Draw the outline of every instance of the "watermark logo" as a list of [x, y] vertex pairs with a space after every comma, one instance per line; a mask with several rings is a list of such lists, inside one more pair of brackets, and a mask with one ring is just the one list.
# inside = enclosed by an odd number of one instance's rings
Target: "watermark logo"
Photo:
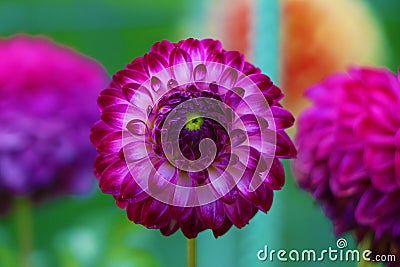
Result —
[[358, 262], [362, 261], [369, 262], [396, 262], [396, 256], [391, 254], [387, 255], [374, 255], [371, 250], [365, 250], [361, 251], [354, 249], [347, 249], [348, 243], [346, 239], [341, 238], [336, 241], [336, 247], [327, 247], [329, 248], [318, 251], [313, 249], [306, 249], [300, 250], [294, 249], [289, 251], [284, 249], [277, 250], [271, 249], [266, 245], [256, 253], [259, 261], [267, 261], [271, 262], [275, 261], [286, 262], [322, 262], [326, 261], [339, 262]]
[[343, 238], [341, 238], [337, 240], [336, 244], [339, 249], [343, 249], [347, 247], [348, 245], [347, 240]]

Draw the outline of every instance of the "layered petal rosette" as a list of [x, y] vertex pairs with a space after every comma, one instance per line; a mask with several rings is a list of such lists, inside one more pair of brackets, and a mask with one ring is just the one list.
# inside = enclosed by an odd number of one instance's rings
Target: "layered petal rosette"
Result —
[[294, 169], [300, 186], [311, 193], [316, 200], [320, 202], [325, 212], [333, 221], [336, 234], [340, 235], [349, 231], [356, 231], [357, 241], [372, 237], [371, 249], [376, 253], [396, 254], [399, 261], [400, 234], [400, 78], [385, 68], [360, 68], [354, 67], [347, 73], [334, 74], [322, 82], [311, 87], [307, 92], [307, 96], [314, 104], [302, 113], [298, 122], [298, 130], [296, 140], [299, 152], [298, 157], [294, 162]]
[[194, 239], [200, 231], [211, 229], [216, 237], [224, 234], [234, 225], [239, 228], [244, 227], [259, 209], [266, 213], [272, 205], [273, 193], [284, 185], [284, 172], [279, 158], [292, 158], [296, 152], [292, 143], [284, 130], [292, 125], [294, 120], [290, 113], [280, 106], [279, 101], [283, 96], [280, 90], [260, 70], [245, 60], [240, 52], [223, 50], [220, 41], [188, 39], [175, 43], [164, 41], [155, 43], [147, 54], [134, 60], [123, 69], [115, 74], [109, 87], [101, 92], [98, 102], [101, 112], [101, 119], [92, 127], [91, 138], [99, 153], [95, 162], [95, 171], [102, 192], [114, 195], [119, 207], [125, 208], [129, 219], [148, 228], [160, 229], [164, 235], [171, 235], [180, 228], [186, 237]]
[[41, 199], [50, 196], [67, 193], [75, 193], [87, 191], [91, 186], [92, 175], [89, 170], [95, 155], [95, 151], [92, 147], [87, 137], [87, 129], [96, 121], [95, 101], [99, 92], [107, 83], [108, 78], [106, 73], [100, 64], [70, 49], [55, 43], [44, 37], [34, 37], [23, 35], [18, 35], [7, 39], [0, 39], [0, 197], [0, 209], [4, 211], [16, 197], [26, 197], [34, 199]]

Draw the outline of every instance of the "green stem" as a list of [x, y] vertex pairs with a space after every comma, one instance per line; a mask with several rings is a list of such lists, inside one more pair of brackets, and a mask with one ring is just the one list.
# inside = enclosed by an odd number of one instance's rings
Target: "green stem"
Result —
[[30, 256], [31, 258], [32, 244], [32, 219], [31, 206], [28, 198], [21, 198], [16, 201], [15, 209], [16, 223], [16, 227], [18, 240], [19, 262], [19, 267], [31, 267]]
[[187, 267], [196, 267], [196, 239], [194, 238], [192, 239], [187, 239]]

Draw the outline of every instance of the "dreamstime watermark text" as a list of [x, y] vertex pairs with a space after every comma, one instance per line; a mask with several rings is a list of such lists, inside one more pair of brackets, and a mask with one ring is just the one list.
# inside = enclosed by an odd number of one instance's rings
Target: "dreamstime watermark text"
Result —
[[272, 249], [270, 250], [266, 244], [263, 249], [260, 249], [257, 253], [257, 257], [259, 261], [267, 261], [274, 262], [272, 261], [289, 262], [322, 262], [326, 261], [339, 262], [358, 262], [362, 261], [371, 262], [396, 262], [396, 256], [391, 254], [387, 255], [374, 255], [371, 250], [365, 250], [361, 251], [354, 249], [346, 249], [348, 244], [346, 239], [341, 238], [336, 241], [336, 247], [331, 247], [318, 251], [311, 249], [298, 250], [294, 249], [289, 251], [282, 249], [278, 250]]

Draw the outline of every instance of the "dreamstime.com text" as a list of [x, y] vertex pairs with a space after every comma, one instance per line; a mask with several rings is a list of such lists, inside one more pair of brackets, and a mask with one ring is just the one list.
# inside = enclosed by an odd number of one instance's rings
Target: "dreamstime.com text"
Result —
[[263, 249], [262, 249], [257, 252], [257, 257], [259, 261], [267, 261], [274, 262], [272, 261], [289, 262], [322, 262], [326, 261], [339, 262], [358, 262], [362, 261], [371, 262], [396, 262], [396, 256], [391, 254], [387, 255], [374, 255], [371, 250], [365, 250], [361, 251], [354, 249], [346, 249], [348, 244], [346, 239], [341, 238], [336, 241], [336, 248], [328, 247], [330, 248], [318, 251], [312, 249], [296, 250], [292, 250], [288, 251], [283, 249], [279, 250], [270, 250], [266, 244]]

